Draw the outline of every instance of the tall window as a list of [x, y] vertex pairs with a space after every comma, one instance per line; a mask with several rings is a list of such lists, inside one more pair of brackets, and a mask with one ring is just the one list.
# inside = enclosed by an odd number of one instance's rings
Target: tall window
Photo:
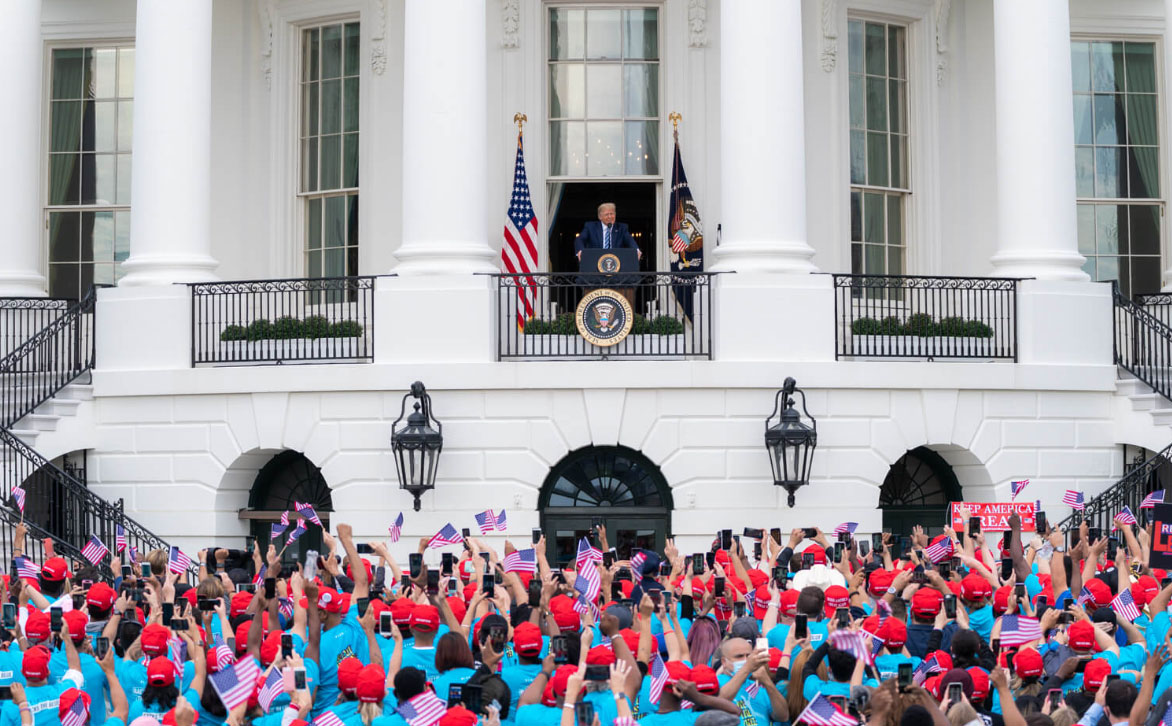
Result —
[[308, 278], [358, 275], [358, 210], [360, 26], [358, 22], [346, 22], [305, 29], [302, 35], [301, 110], [300, 137], [301, 150], [300, 195], [305, 200], [305, 273]]
[[49, 121], [47, 195], [49, 295], [56, 297], [76, 298], [85, 295], [94, 284], [113, 284], [122, 276], [120, 263], [129, 255], [131, 155], [134, 64], [134, 48], [127, 47], [54, 48], [50, 60]]
[[849, 25], [850, 203], [852, 274], [902, 274], [905, 270], [906, 231], [905, 222], [906, 200], [910, 192], [908, 169], [907, 59], [906, 27], [880, 22], [851, 19]]
[[1118, 280], [1124, 294], [1157, 292], [1160, 288], [1161, 209], [1162, 203], [1159, 180], [1158, 100], [1155, 65], [1155, 44], [1151, 42], [1073, 40], [1072, 45], [1073, 106], [1076, 152], [1076, 182], [1079, 250], [1087, 259], [1083, 269], [1095, 280]]
[[575, 177], [590, 176], [659, 175], [659, 87], [658, 8], [550, 8], [549, 79], [550, 175]]

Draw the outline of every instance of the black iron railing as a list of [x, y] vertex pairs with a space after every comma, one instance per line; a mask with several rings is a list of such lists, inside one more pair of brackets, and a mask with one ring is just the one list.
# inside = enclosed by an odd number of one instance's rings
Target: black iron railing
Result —
[[1120, 292], [1116, 283], [1113, 290], [1114, 304], [1114, 355], [1116, 364], [1128, 371], [1166, 398], [1172, 399], [1172, 327], [1152, 314], [1158, 306], [1145, 304], [1129, 299]]
[[[713, 273], [641, 273], [610, 276], [567, 274], [497, 275], [498, 359], [711, 359], [713, 323]], [[631, 330], [621, 341], [612, 345], [595, 345], [580, 334], [576, 320], [577, 307], [585, 296], [599, 289], [609, 289], [625, 298], [632, 309]]]
[[1017, 279], [983, 278], [859, 275], [835, 274], [836, 357], [920, 359], [1017, 359]]
[[192, 296], [192, 365], [238, 365], [372, 361], [374, 328], [374, 277], [349, 277], [198, 283], [190, 285]]
[[1154, 294], [1136, 294], [1132, 298], [1143, 310], [1166, 326], [1172, 327], [1172, 293], [1156, 293]]
[[[71, 571], [76, 572], [80, 566], [90, 564], [82, 557], [80, 549], [68, 542], [60, 541], [49, 532], [30, 520], [24, 519], [26, 534], [24, 545], [24, 556], [29, 557], [38, 567], [46, 561], [47, 555], [43, 542], [48, 539], [54, 543], [54, 554], [67, 559], [70, 563]], [[0, 506], [0, 560], [9, 564], [8, 573], [13, 570], [11, 564], [14, 553], [13, 544], [16, 527], [23, 521], [19, 512]], [[113, 577], [115, 573], [111, 571], [106, 560], [99, 569], [105, 577]]]
[[69, 306], [44, 327], [0, 359], [0, 426], [7, 429], [80, 375], [92, 368], [94, 361], [94, 319], [96, 290], [92, 290], [87, 296]]
[[1113, 525], [1113, 519], [1126, 505], [1138, 517], [1140, 513], [1140, 505], [1147, 494], [1153, 490], [1150, 483], [1154, 474], [1167, 463], [1172, 453], [1171, 444], [1128, 472], [1125, 476], [1099, 495], [1086, 502], [1084, 512], [1076, 511], [1056, 525], [1063, 529], [1075, 527], [1085, 520], [1090, 527], [1099, 527], [1106, 533]]
[[13, 297], [15, 298], [0, 298], [0, 358], [7, 355], [59, 317], [72, 305], [78, 301], [74, 299]]

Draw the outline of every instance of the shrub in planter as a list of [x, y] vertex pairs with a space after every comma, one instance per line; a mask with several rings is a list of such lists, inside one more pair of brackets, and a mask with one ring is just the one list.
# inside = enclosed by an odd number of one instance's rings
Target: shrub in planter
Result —
[[967, 329], [968, 321], [960, 317], [948, 317], [940, 320], [937, 326], [937, 335], [945, 337], [962, 337], [967, 335]]
[[926, 313], [919, 313], [909, 316], [904, 326], [905, 335], [924, 337], [930, 337], [936, 335], [937, 331], [937, 326], [931, 315]]
[[684, 333], [684, 327], [683, 323], [673, 317], [665, 315], [661, 315], [651, 322], [651, 333], [659, 335], [674, 335]]
[[258, 341], [268, 339], [272, 337], [272, 323], [266, 319], [262, 318], [252, 322], [248, 327], [246, 332], [248, 341]]
[[868, 317], [863, 317], [853, 321], [851, 325], [851, 330], [854, 335], [877, 335], [882, 334], [882, 324], [874, 318]]
[[313, 339], [320, 338], [330, 337], [330, 329], [331, 325], [329, 321], [325, 316], [316, 315], [307, 317], [302, 323], [302, 337]]
[[556, 318], [552, 323], [550, 327], [549, 333], [559, 335], [577, 335], [578, 333], [574, 313], [563, 313]]
[[551, 324], [547, 321], [539, 318], [535, 318], [526, 322], [523, 329], [523, 334], [528, 335], [535, 335], [548, 334]]
[[880, 323], [878, 334], [885, 335], [903, 335], [905, 331], [902, 323], [896, 316], [890, 316], [883, 319]]
[[247, 340], [248, 336], [247, 330], [243, 326], [235, 325], [231, 325], [224, 328], [220, 336], [220, 340], [224, 342]]
[[295, 339], [303, 337], [303, 324], [301, 320], [290, 316], [282, 316], [273, 323], [271, 330], [271, 337], [275, 339]]
[[330, 337], [337, 338], [361, 337], [363, 333], [363, 326], [356, 321], [350, 320], [345, 320], [334, 323], [330, 326]]
[[982, 338], [993, 338], [994, 332], [992, 328], [983, 322], [977, 320], [967, 321], [964, 334], [968, 336]]
[[639, 314], [634, 314], [632, 322], [632, 326], [630, 331], [630, 335], [641, 335], [652, 334], [652, 325], [647, 319], [647, 318]]

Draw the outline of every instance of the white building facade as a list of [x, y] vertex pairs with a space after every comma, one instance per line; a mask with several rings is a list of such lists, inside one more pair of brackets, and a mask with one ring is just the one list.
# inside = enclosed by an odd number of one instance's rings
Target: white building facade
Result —
[[[1167, 219], [1170, 0], [631, 0], [99, 0], [20, 0], [6, 9], [0, 39], [10, 167], [0, 183], [3, 229], [0, 295], [83, 299], [95, 284], [93, 366], [7, 430], [58, 467], [84, 460], [85, 486], [166, 540], [190, 550], [266, 532], [286, 501], [311, 501], [362, 536], [381, 537], [401, 510], [408, 539], [473, 525], [473, 513], [505, 508], [514, 540], [541, 526], [565, 546], [599, 516], [626, 542], [706, 548], [717, 528], [822, 526], [858, 521], [860, 532], [942, 525], [947, 500], [1008, 501], [1010, 480], [1025, 479], [1054, 521], [1067, 488], [1097, 495], [1171, 441], [1159, 358], [1131, 364], [1149, 385], [1120, 376], [1118, 343], [1148, 350], [1139, 332], [1116, 334], [1122, 299], [1140, 300], [1171, 283]], [[524, 114], [525, 169], [540, 234], [535, 241], [540, 273], [572, 273], [572, 239], [600, 202], [615, 200], [643, 252], [645, 273], [671, 269], [673, 123], [704, 231], [705, 283], [684, 320], [671, 281], [637, 293], [635, 311], [683, 320], [682, 350], [653, 335], [654, 353], [627, 359], [595, 347], [531, 348], [541, 336], [514, 332], [515, 294], [500, 287], [502, 227], [513, 187], [518, 114]], [[764, 449], [765, 418], [785, 377], [796, 378], [819, 430], [810, 479], [790, 509]], [[424, 381], [444, 433], [437, 480], [417, 511], [398, 483], [389, 439], [408, 387]], [[224, 331], [265, 318], [352, 315], [361, 317], [355, 340], [301, 362], [239, 350], [291, 350], [292, 343], [250, 343]], [[551, 320], [577, 302], [576, 292], [538, 300], [536, 318]], [[299, 285], [195, 286], [195, 282], [301, 280]], [[365, 279], [326, 293], [304, 280]], [[933, 336], [914, 333], [914, 315], [929, 315]], [[1165, 322], [1156, 297], [1145, 313]]]

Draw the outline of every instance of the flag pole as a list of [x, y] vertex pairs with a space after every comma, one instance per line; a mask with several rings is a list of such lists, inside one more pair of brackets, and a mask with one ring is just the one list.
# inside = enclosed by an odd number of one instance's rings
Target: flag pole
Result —
[[520, 135], [522, 132], [523, 124], [527, 121], [527, 117], [524, 113], [518, 112], [514, 116], [513, 120], [516, 124], [518, 128], [518, 134]]

